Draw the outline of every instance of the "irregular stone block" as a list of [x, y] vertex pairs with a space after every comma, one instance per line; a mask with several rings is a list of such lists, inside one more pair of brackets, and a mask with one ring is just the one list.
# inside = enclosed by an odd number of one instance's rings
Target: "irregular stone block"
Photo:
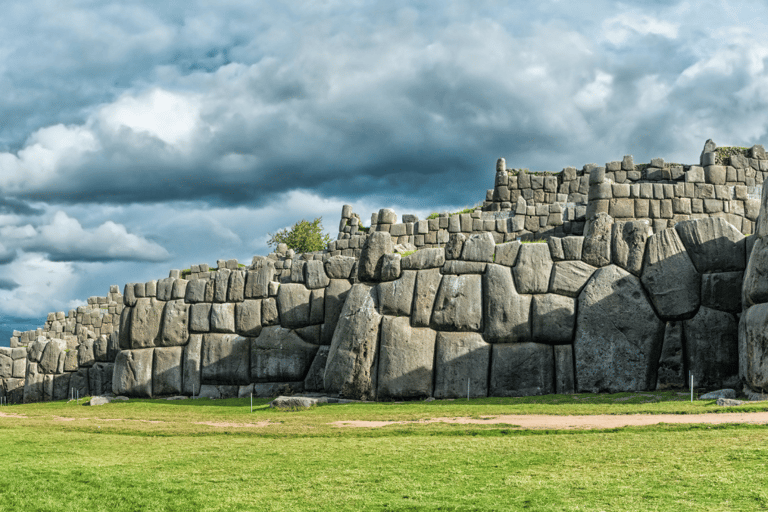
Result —
[[219, 268], [214, 275], [214, 302], [223, 303], [227, 301], [227, 294], [231, 270], [224, 268]]
[[249, 299], [235, 305], [235, 326], [236, 332], [242, 336], [259, 336], [262, 328], [261, 321], [261, 316], [262, 304], [260, 299]]
[[157, 300], [162, 301], [166, 301], [171, 299], [173, 284], [176, 279], [169, 277], [157, 281], [156, 288], [156, 296]]
[[464, 244], [460, 258], [466, 261], [492, 262], [495, 251], [495, 241], [490, 231], [478, 234], [474, 234], [469, 237]]
[[91, 395], [97, 395], [99, 396], [112, 393], [112, 386], [114, 367], [114, 363], [97, 362], [88, 370], [89, 388]]
[[313, 326], [318, 326], [324, 322], [324, 302], [325, 288], [315, 289], [311, 291], [310, 302], [310, 324]]
[[132, 308], [128, 307], [124, 307], [120, 315], [119, 328], [119, 349], [129, 349], [131, 344], [130, 328], [131, 324], [131, 316]]
[[411, 322], [414, 327], [425, 327], [429, 326], [436, 295], [442, 279], [439, 269], [431, 269], [429, 270], [422, 270], [417, 272], [413, 302]]
[[250, 339], [231, 334], [205, 334], [202, 341], [201, 382], [208, 384], [228, 384], [233, 385], [246, 384], [250, 382], [249, 374], [250, 362]]
[[189, 282], [187, 286], [184, 301], [191, 304], [203, 302], [205, 301], [205, 292], [208, 279], [194, 279]]
[[230, 276], [227, 294], [228, 302], [240, 302], [244, 300], [245, 278], [245, 271], [239, 270], [233, 270]]
[[611, 254], [613, 263], [633, 274], [639, 276], [642, 270], [643, 259], [647, 240], [653, 233], [649, 220], [636, 220], [638, 221], [619, 222], [615, 222], [613, 226], [612, 243]]
[[12, 378], [13, 374], [13, 361], [10, 356], [0, 352], [0, 378]]
[[689, 371], [693, 374], [694, 386], [710, 389], [723, 387], [725, 383], [738, 374], [738, 351], [737, 324], [733, 315], [705, 307], [701, 307], [696, 315], [683, 323]]
[[536, 342], [551, 344], [572, 344], [576, 317], [576, 299], [556, 294], [541, 294], [533, 296], [531, 309], [532, 325], [532, 339]]
[[153, 298], [141, 298], [136, 300], [136, 304], [132, 310], [131, 317], [130, 337], [131, 341], [130, 345], [132, 349], [146, 348], [155, 346], [160, 334], [161, 323], [165, 302], [159, 301]]
[[199, 393], [196, 397], [200, 398], [221, 399], [234, 398], [238, 397], [238, 385], [220, 385], [202, 384]]
[[374, 398], [376, 389], [377, 353], [381, 316], [378, 312], [377, 288], [359, 283], [352, 286], [343, 307], [332, 340], [324, 376], [324, 387], [327, 393], [337, 393], [346, 397], [359, 399]]
[[768, 242], [765, 238], [757, 237], [749, 258], [744, 276], [742, 302], [744, 307], [749, 307], [753, 305], [768, 302]]
[[383, 258], [386, 255], [392, 254], [393, 250], [393, 246], [390, 234], [386, 232], [378, 231], [370, 234], [365, 243], [358, 264], [358, 278], [362, 281], [380, 281]]
[[339, 255], [330, 257], [325, 263], [325, 272], [330, 279], [349, 279], [356, 261], [355, 257], [347, 256], [341, 256]]
[[481, 274], [485, 273], [488, 264], [484, 262], [471, 262], [460, 260], [447, 260], [442, 269], [442, 273], [445, 274], [459, 275], [466, 274]]
[[426, 249], [421, 249], [401, 259], [401, 268], [403, 271], [408, 270], [418, 270], [442, 267], [445, 263], [445, 251], [441, 248], [424, 248]]
[[554, 263], [551, 278], [549, 292], [570, 297], [577, 297], [585, 285], [597, 269], [581, 261], [565, 261]]
[[265, 259], [255, 261], [247, 273], [244, 294], [244, 298], [261, 298], [268, 297], [268, 290], [269, 284], [272, 280], [275, 273], [274, 261]]
[[390, 281], [400, 278], [401, 270], [400, 264], [401, 258], [400, 254], [386, 254], [382, 256], [381, 271], [381, 281]]
[[735, 314], [740, 312], [742, 308], [741, 299], [741, 295], [744, 272], [723, 272], [706, 274], [702, 275], [701, 301], [701, 305], [710, 308], [728, 312]]
[[101, 362], [113, 362], [115, 358], [108, 358], [109, 344], [109, 338], [105, 335], [101, 335], [98, 339], [94, 340], [93, 347], [94, 357], [96, 361]]
[[302, 284], [292, 283], [290, 284], [282, 284], [278, 290], [277, 301], [281, 323], [283, 327], [294, 329], [310, 325], [310, 305], [311, 291]]
[[37, 362], [28, 362], [27, 366], [24, 386], [23, 403], [30, 403], [43, 401], [44, 397], [44, 374], [39, 368]]
[[497, 245], [495, 249], [494, 263], [509, 267], [513, 267], [516, 262], [520, 248], [523, 245], [518, 240]]
[[176, 279], [173, 283], [169, 300], [176, 300], [183, 299], [186, 294], [186, 287], [189, 281], [182, 279]]
[[318, 350], [318, 345], [307, 343], [297, 336], [293, 331], [277, 326], [264, 328], [260, 336], [251, 340], [251, 379], [255, 382], [272, 382], [304, 380]]
[[93, 349], [93, 339], [86, 339], [78, 345], [77, 349], [78, 359], [78, 365], [82, 367], [88, 367], [92, 366], [95, 362], [95, 357]]
[[548, 245], [544, 243], [530, 243], [521, 245], [517, 263], [512, 270], [514, 276], [517, 292], [523, 294], [544, 293], [548, 290], [553, 263], [550, 254]]
[[330, 280], [325, 271], [325, 266], [323, 262], [319, 260], [312, 260], [307, 262], [304, 271], [307, 288], [311, 289], [326, 288], [329, 284]]
[[435, 374], [434, 397], [439, 398], [484, 397], [488, 396], [488, 372], [492, 345], [485, 342], [478, 333], [472, 333], [438, 332], [436, 336], [435, 357]]
[[210, 327], [212, 332], [227, 333], [235, 333], [235, 316], [234, 314], [235, 304], [231, 303], [215, 303], [211, 305], [210, 322]]
[[690, 259], [675, 229], [670, 228], [656, 233], [648, 239], [641, 280], [651, 299], [656, 310], [663, 320], [672, 320], [690, 318], [696, 311], [700, 304], [700, 277]]
[[410, 316], [412, 307], [417, 271], [404, 271], [399, 279], [389, 282], [383, 282], [378, 285], [378, 293], [380, 308], [380, 312], [385, 315], [406, 316]]
[[[53, 395], [52, 399], [57, 401], [60, 400], [65, 400], [69, 398], [71, 373], [61, 373], [59, 374], [53, 375]], [[110, 379], [108, 383], [109, 389], [110, 393], [112, 388], [111, 383], [111, 370], [109, 376]]]
[[162, 333], [156, 346], [181, 346], [186, 344], [188, 340], [189, 334], [188, 323], [189, 325], [189, 306], [182, 300], [173, 300], [165, 303], [162, 321]]
[[584, 238], [583, 236], [570, 236], [562, 238], [563, 255], [565, 260], [581, 260], [582, 256], [582, 249]]
[[597, 270], [579, 296], [574, 351], [577, 384], [580, 391], [593, 392], [608, 392], [637, 391], [654, 389], [656, 384], [656, 369], [663, 339], [664, 323], [657, 318], [653, 309], [646, 299], [638, 279], [614, 264]]
[[276, 299], [272, 298], [262, 299], [262, 325], [265, 326], [274, 325], [279, 323], [279, 316]]
[[325, 291], [324, 302], [324, 322], [322, 326], [321, 337], [322, 344], [326, 345], [330, 345], [342, 309], [348, 293], [352, 286], [348, 280], [344, 279], [332, 279]]
[[531, 342], [510, 344], [493, 344], [491, 363], [489, 396], [528, 396], [550, 394], [554, 392], [554, 354], [552, 346]]
[[[72, 393], [79, 397], [89, 396], [90, 394], [88, 372], [89, 368], [81, 368], [70, 375], [70, 388], [72, 388]], [[113, 373], [113, 384], [114, 382], [114, 371]]]
[[678, 222], [675, 228], [696, 269], [700, 273], [744, 270], [746, 265], [744, 235], [724, 219], [719, 217], [707, 217], [707, 218]]
[[198, 334], [191, 335], [188, 343], [183, 349], [182, 372], [182, 377], [183, 393], [194, 396], [200, 393], [201, 379], [201, 363], [202, 335]]
[[304, 380], [304, 389], [307, 391], [324, 391], [324, 377], [325, 369], [330, 348], [328, 345], [319, 346], [317, 352]]
[[666, 322], [666, 325], [661, 354], [659, 361], [656, 389], [661, 390], [673, 388], [682, 388], [687, 387], [683, 356], [683, 322]]
[[[451, 234], [448, 242], [445, 247], [445, 256], [446, 260], [456, 260], [460, 258], [466, 238], [465, 234], [459, 233]], [[450, 218], [452, 219], [456, 217], [456, 216]]]
[[114, 365], [112, 386], [113, 392], [117, 395], [124, 395], [134, 397], [152, 397], [152, 387], [153, 349], [139, 349], [137, 350], [127, 350], [119, 352]]
[[191, 332], [206, 332], [210, 331], [210, 323], [211, 303], [199, 303], [197, 304], [191, 304], [189, 312], [189, 324]]
[[395, 317], [385, 316], [382, 322], [378, 374], [378, 400], [428, 397], [432, 395], [433, 368], [436, 332], [425, 328], [411, 328], [408, 317]]
[[485, 326], [484, 337], [489, 343], [506, 343], [527, 341], [531, 340], [530, 306], [531, 302], [531, 295], [521, 295], [517, 293], [512, 276], [510, 268], [506, 266], [491, 264], [483, 277]]
[[600, 212], [592, 219], [587, 222], [584, 239], [582, 247], [582, 260], [587, 263], [595, 267], [602, 267], [611, 264], [611, 237], [613, 226], [613, 219], [606, 213]]
[[481, 331], [483, 327], [482, 316], [481, 276], [472, 274], [443, 276], [435, 301], [431, 321], [432, 328], [436, 330], [465, 331]]
[[62, 373], [64, 370], [64, 366], [65, 350], [67, 349], [67, 345], [63, 340], [54, 338], [47, 343], [40, 358], [39, 369], [43, 373], [51, 374], [58, 373]]
[[572, 394], [576, 392], [575, 384], [573, 350], [573, 345], [557, 345], [553, 347], [554, 351], [555, 379], [555, 393], [560, 394]]
[[178, 395], [182, 392], [183, 372], [182, 359], [183, 347], [175, 346], [173, 347], [154, 348], [152, 375], [152, 396], [157, 397], [157, 396]]

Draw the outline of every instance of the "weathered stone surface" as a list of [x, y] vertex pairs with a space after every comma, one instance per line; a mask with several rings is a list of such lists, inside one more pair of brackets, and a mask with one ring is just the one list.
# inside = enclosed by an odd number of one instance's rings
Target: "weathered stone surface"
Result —
[[119, 327], [120, 330], [119, 335], [119, 349], [130, 349], [131, 337], [130, 332], [132, 308], [126, 306], [120, 314]]
[[754, 243], [744, 276], [742, 301], [743, 307], [748, 307], [754, 305], [768, 302], [768, 239], [759, 236]]
[[302, 284], [292, 283], [281, 285], [278, 291], [277, 300], [281, 324], [284, 327], [294, 329], [310, 325], [310, 305], [311, 291]]
[[339, 394], [346, 397], [359, 399], [374, 398], [377, 386], [376, 378], [377, 368], [377, 350], [381, 319], [378, 309], [377, 288], [358, 283], [351, 288], [341, 312], [332, 340], [324, 376], [324, 387], [326, 392]]
[[319, 399], [309, 397], [287, 396], [280, 396], [276, 398], [269, 404], [271, 408], [289, 409], [293, 410], [300, 409], [307, 409], [317, 405]]
[[42, 337], [38, 337], [29, 344], [28, 353], [27, 357], [30, 362], [39, 362], [48, 340]]
[[199, 303], [197, 304], [191, 304], [189, 312], [189, 327], [192, 332], [208, 332], [210, 329], [210, 321], [211, 303]]
[[706, 400], [729, 399], [736, 399], [736, 390], [727, 388], [705, 393], [698, 397], [699, 400]]
[[482, 262], [472, 262], [460, 260], [447, 260], [442, 268], [442, 273], [445, 274], [459, 275], [466, 274], [483, 274], [487, 267], [488, 263]]
[[446, 260], [456, 260], [460, 258], [466, 238], [465, 234], [459, 233], [451, 233], [449, 240], [445, 247], [445, 256]]
[[708, 218], [678, 222], [675, 228], [696, 269], [700, 273], [744, 270], [746, 265], [744, 235], [724, 219], [719, 217], [706, 217]]
[[570, 297], [577, 297], [585, 285], [597, 269], [581, 261], [564, 261], [562, 262], [556, 262], [553, 266], [549, 291], [553, 293]]
[[43, 401], [44, 395], [44, 373], [38, 368], [38, 363], [32, 362], [28, 362], [27, 365], [26, 376], [24, 384], [24, 392], [23, 399], [24, 403], [30, 403]]
[[262, 303], [261, 299], [248, 299], [235, 305], [235, 329], [237, 333], [243, 336], [259, 336], [262, 328], [261, 321], [261, 317]]
[[13, 374], [13, 361], [9, 354], [0, 353], [0, 378], [12, 378]]
[[187, 286], [184, 301], [190, 304], [205, 302], [205, 292], [208, 279], [194, 279], [189, 282]]
[[395, 281], [383, 282], [378, 285], [378, 294], [381, 314], [386, 315], [405, 316], [409, 316], [411, 312], [417, 273], [416, 271], [403, 271], [401, 277]]
[[511, 344], [493, 344], [491, 363], [489, 396], [529, 396], [554, 393], [554, 354], [552, 346], [538, 343], [528, 342]]
[[684, 370], [683, 351], [683, 323], [671, 321], [666, 323], [661, 353], [659, 363], [657, 377], [656, 389], [661, 390], [673, 388], [681, 388], [687, 386], [686, 377]]
[[533, 296], [531, 310], [532, 340], [539, 343], [556, 344], [568, 344], [572, 343], [575, 326], [576, 314], [576, 299], [556, 294], [541, 294]]
[[393, 246], [390, 234], [386, 232], [377, 231], [370, 234], [365, 243], [358, 264], [358, 278], [362, 281], [380, 281], [383, 259], [384, 255], [392, 254], [393, 250]]
[[244, 291], [244, 298], [263, 298], [268, 296], [268, 287], [275, 273], [274, 261], [263, 259], [254, 261], [250, 269], [247, 273]]
[[116, 352], [111, 359], [108, 357], [109, 347], [109, 337], [105, 335], [101, 335], [98, 339], [94, 340], [93, 344], [93, 348], [94, 356], [95, 360], [99, 362], [113, 362], [116, 355]]
[[82, 367], [88, 367], [92, 366], [95, 362], [95, 357], [93, 349], [93, 344], [94, 340], [90, 339], [86, 339], [78, 345], [77, 349], [78, 359], [78, 365]]
[[531, 337], [531, 326], [530, 317], [531, 295], [518, 295], [509, 267], [495, 264], [490, 264], [483, 278], [484, 299], [484, 336], [485, 340], [491, 343], [506, 343], [530, 341]]
[[166, 301], [171, 299], [173, 284], [176, 279], [169, 277], [159, 280], [156, 285], [156, 296], [157, 300], [162, 301]]
[[638, 221], [615, 222], [613, 226], [611, 255], [613, 263], [633, 274], [637, 276], [641, 273], [646, 242], [653, 232], [649, 220], [636, 220]]
[[702, 275], [701, 301], [701, 305], [707, 307], [736, 314], [741, 311], [741, 295], [744, 273], [739, 271], [734, 272], [725, 272], [711, 273]]
[[401, 258], [400, 254], [384, 254], [381, 259], [381, 268], [380, 281], [391, 281], [399, 278], [401, 273], [401, 268], [400, 264]]
[[238, 397], [238, 385], [218, 385], [204, 384], [200, 386], [200, 390], [197, 398], [223, 399], [230, 398], [234, 398]]
[[325, 310], [324, 315], [324, 321], [321, 333], [321, 342], [325, 345], [330, 345], [342, 309], [348, 293], [352, 286], [348, 280], [344, 279], [332, 279], [325, 291], [324, 306]]
[[512, 270], [517, 291], [522, 294], [544, 293], [548, 290], [553, 263], [550, 254], [548, 245], [544, 243], [531, 243], [522, 245], [520, 249], [517, 263]]
[[154, 347], [159, 336], [163, 312], [165, 303], [154, 298], [141, 298], [136, 300], [136, 304], [132, 309], [131, 318], [130, 337], [131, 341], [130, 345], [132, 349]]
[[235, 308], [235, 303], [215, 303], [211, 305], [210, 322], [210, 328], [211, 332], [226, 333], [235, 333], [235, 316], [234, 312]]
[[153, 396], [177, 395], [182, 392], [183, 372], [182, 359], [183, 347], [177, 346], [171, 347], [155, 348], [153, 358], [152, 384]]
[[599, 392], [637, 391], [654, 389], [656, 384], [656, 369], [663, 339], [664, 323], [656, 317], [653, 309], [646, 299], [638, 278], [616, 266], [612, 265], [597, 270], [579, 296], [574, 351], [578, 391]]
[[436, 332], [426, 328], [411, 328], [408, 317], [397, 317], [385, 316], [382, 322], [378, 374], [378, 400], [427, 397], [432, 395], [433, 369]]
[[354, 257], [337, 255], [329, 258], [325, 263], [325, 272], [330, 279], [349, 279], [356, 261]]
[[513, 267], [515, 265], [522, 243], [518, 241], [513, 241], [497, 245], [495, 248], [495, 256], [494, 261], [495, 263], [509, 267]]
[[325, 271], [325, 266], [323, 262], [319, 260], [312, 260], [307, 262], [304, 272], [307, 288], [312, 289], [325, 288], [329, 283], [329, 278]]
[[[65, 400], [69, 398], [71, 373], [63, 373], [59, 374], [53, 375], [53, 400]], [[110, 392], [112, 388], [111, 383], [111, 371], [110, 371], [108, 384]]]
[[434, 398], [483, 397], [488, 396], [488, 371], [492, 345], [485, 342], [479, 334], [472, 333], [438, 332], [436, 337], [435, 356], [435, 381]]
[[230, 276], [227, 294], [227, 300], [230, 302], [239, 302], [244, 299], [245, 277], [246, 275], [244, 270], [233, 270]]
[[429, 326], [435, 300], [442, 278], [439, 269], [432, 269], [418, 271], [416, 279], [412, 310], [411, 322], [414, 327], [425, 327]]
[[119, 352], [114, 364], [112, 388], [114, 393], [118, 395], [124, 395], [134, 397], [152, 397], [152, 387], [153, 349], [139, 349], [137, 350], [127, 350]]
[[183, 393], [194, 396], [200, 393], [201, 377], [201, 363], [202, 335], [198, 334], [191, 335], [188, 344], [183, 348], [182, 375]]
[[275, 325], [279, 323], [279, 314], [276, 301], [273, 297], [262, 299], [262, 325], [264, 326]]
[[485, 232], [471, 235], [464, 243], [461, 255], [461, 259], [467, 261], [488, 262], [492, 262], [495, 251], [495, 242], [491, 232]]
[[571, 394], [576, 392], [575, 383], [574, 368], [573, 349], [573, 345], [554, 345], [555, 385], [555, 393], [560, 394]]
[[222, 303], [227, 301], [227, 292], [229, 284], [229, 279], [232, 271], [225, 268], [220, 268], [214, 275], [214, 302]]
[[592, 219], [587, 222], [582, 248], [582, 260], [587, 263], [595, 267], [602, 267], [611, 264], [611, 238], [614, 220], [606, 213], [600, 212]]
[[[71, 374], [70, 381], [70, 388], [72, 388], [72, 393], [74, 393], [76, 397], [84, 397], [90, 395], [88, 372], [89, 368], [81, 368]], [[114, 370], [113, 372], [113, 386], [114, 384]], [[113, 391], [114, 393], [114, 386]]]
[[189, 334], [188, 323], [189, 325], [189, 306], [182, 300], [173, 300], [165, 303], [162, 320], [162, 332], [156, 346], [181, 346], [186, 344], [188, 340]]
[[217, 384], [247, 384], [251, 381], [249, 377], [250, 359], [250, 339], [231, 334], [205, 334], [202, 341], [201, 360], [201, 382]]
[[186, 287], [189, 281], [182, 279], [176, 279], [173, 281], [173, 285], [171, 289], [171, 294], [168, 300], [176, 300], [185, 298], [186, 292]]
[[272, 382], [304, 380], [318, 350], [318, 345], [314, 345], [304, 341], [292, 331], [278, 326], [264, 328], [258, 338], [251, 339], [251, 380], [255, 382]]
[[114, 363], [97, 362], [88, 370], [89, 388], [91, 395], [100, 395], [112, 393], [112, 386], [114, 367]]
[[317, 352], [304, 380], [304, 389], [307, 391], [324, 391], [324, 374], [330, 347], [329, 345], [323, 345], [318, 348]]
[[564, 259], [567, 260], [581, 260], [582, 256], [582, 249], [584, 238], [583, 236], [570, 236], [562, 238], [561, 244], [562, 243]]
[[40, 358], [39, 366], [40, 372], [51, 374], [64, 372], [64, 366], [65, 350], [67, 350], [67, 345], [63, 340], [54, 338], [47, 343]]
[[481, 275], [467, 274], [465, 275], [444, 275], [435, 300], [431, 321], [431, 327], [436, 330], [463, 331], [479, 331], [483, 330], [482, 314]]
[[269, 398], [274, 398], [281, 395], [291, 395], [304, 392], [303, 381], [296, 382], [286, 382], [264, 383], [257, 383], [251, 384], [254, 397]]
[[737, 324], [733, 315], [701, 306], [695, 317], [684, 322], [684, 331], [689, 370], [693, 375], [695, 387], [701, 387], [710, 389], [722, 387], [726, 381], [738, 374], [738, 351]]
[[656, 310], [663, 320], [672, 320], [690, 318], [696, 311], [700, 304], [700, 277], [690, 259], [675, 229], [670, 228], [656, 233], [648, 239], [641, 280], [651, 299]]
[[424, 248], [426, 249], [421, 249], [401, 259], [401, 268], [403, 271], [408, 270], [418, 270], [443, 267], [445, 260], [445, 251], [441, 248]]

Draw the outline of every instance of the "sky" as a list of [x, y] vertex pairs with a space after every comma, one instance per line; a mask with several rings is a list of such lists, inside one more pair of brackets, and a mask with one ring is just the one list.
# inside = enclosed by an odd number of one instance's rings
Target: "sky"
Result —
[[711, 138], [720, 146], [768, 143], [767, 3], [763, 2], [471, 1], [342, 1], [286, 2], [258, 1], [108, 2], [31, 0], [6, 4], [0, 17], [0, 259], [0, 318], [35, 317], [81, 305], [90, 296], [107, 294], [110, 285], [164, 278], [172, 270], [234, 257], [244, 262], [269, 252], [268, 235], [302, 220], [322, 217], [325, 230], [336, 238], [342, 205], [350, 203], [367, 224], [372, 212], [385, 207], [422, 216], [476, 205], [493, 186], [496, 158], [506, 157], [507, 167], [546, 171], [618, 160], [630, 153], [638, 163], [657, 157], [686, 164], [697, 163], [704, 142]]

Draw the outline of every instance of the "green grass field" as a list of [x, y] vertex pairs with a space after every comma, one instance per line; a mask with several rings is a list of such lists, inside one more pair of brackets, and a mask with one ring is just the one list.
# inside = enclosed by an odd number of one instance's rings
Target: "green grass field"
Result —
[[[554, 395], [540, 397], [395, 403], [327, 405], [301, 411], [281, 411], [268, 408], [266, 400], [255, 400], [252, 414], [247, 400], [134, 400], [93, 407], [60, 402], [0, 407], [0, 441], [3, 447], [0, 480], [0, 510], [106, 510], [110, 511], [169, 510], [763, 510], [768, 509], [768, 428], [764, 426], [665, 425], [604, 430], [523, 430], [511, 425], [465, 425], [417, 422], [436, 417], [484, 418], [502, 414], [643, 414], [766, 411], [768, 404], [760, 403], [734, 408], [718, 408], [712, 401], [688, 402], [683, 392], [604, 395]], [[379, 428], [340, 428], [331, 423], [346, 420], [394, 420], [407, 422]]]

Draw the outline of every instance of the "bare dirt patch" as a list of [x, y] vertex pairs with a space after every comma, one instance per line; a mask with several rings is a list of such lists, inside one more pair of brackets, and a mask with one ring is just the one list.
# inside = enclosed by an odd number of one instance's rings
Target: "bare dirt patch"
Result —
[[473, 418], [465, 417], [424, 419], [415, 421], [341, 421], [330, 423], [334, 426], [341, 427], [376, 428], [399, 424], [424, 424], [435, 423], [491, 425], [496, 424], [514, 425], [524, 429], [603, 429], [633, 426], [644, 426], [664, 423], [671, 424], [768, 424], [768, 412], [756, 412], [752, 413], [727, 413], [679, 415], [673, 414], [595, 415], [565, 416], [543, 415], [503, 415], [486, 418]]
[[26, 415], [11, 413], [4, 413], [0, 412], [0, 417], [13, 418], [27, 418], [27, 416]]
[[235, 428], [240, 427], [257, 427], [257, 428], [270, 426], [273, 425], [279, 425], [279, 423], [273, 423], [267, 420], [268, 421], [264, 421], [256, 423], [242, 423], [220, 422], [195, 422], [195, 424], [201, 425], [205, 425], [217, 427], [231, 427]]

